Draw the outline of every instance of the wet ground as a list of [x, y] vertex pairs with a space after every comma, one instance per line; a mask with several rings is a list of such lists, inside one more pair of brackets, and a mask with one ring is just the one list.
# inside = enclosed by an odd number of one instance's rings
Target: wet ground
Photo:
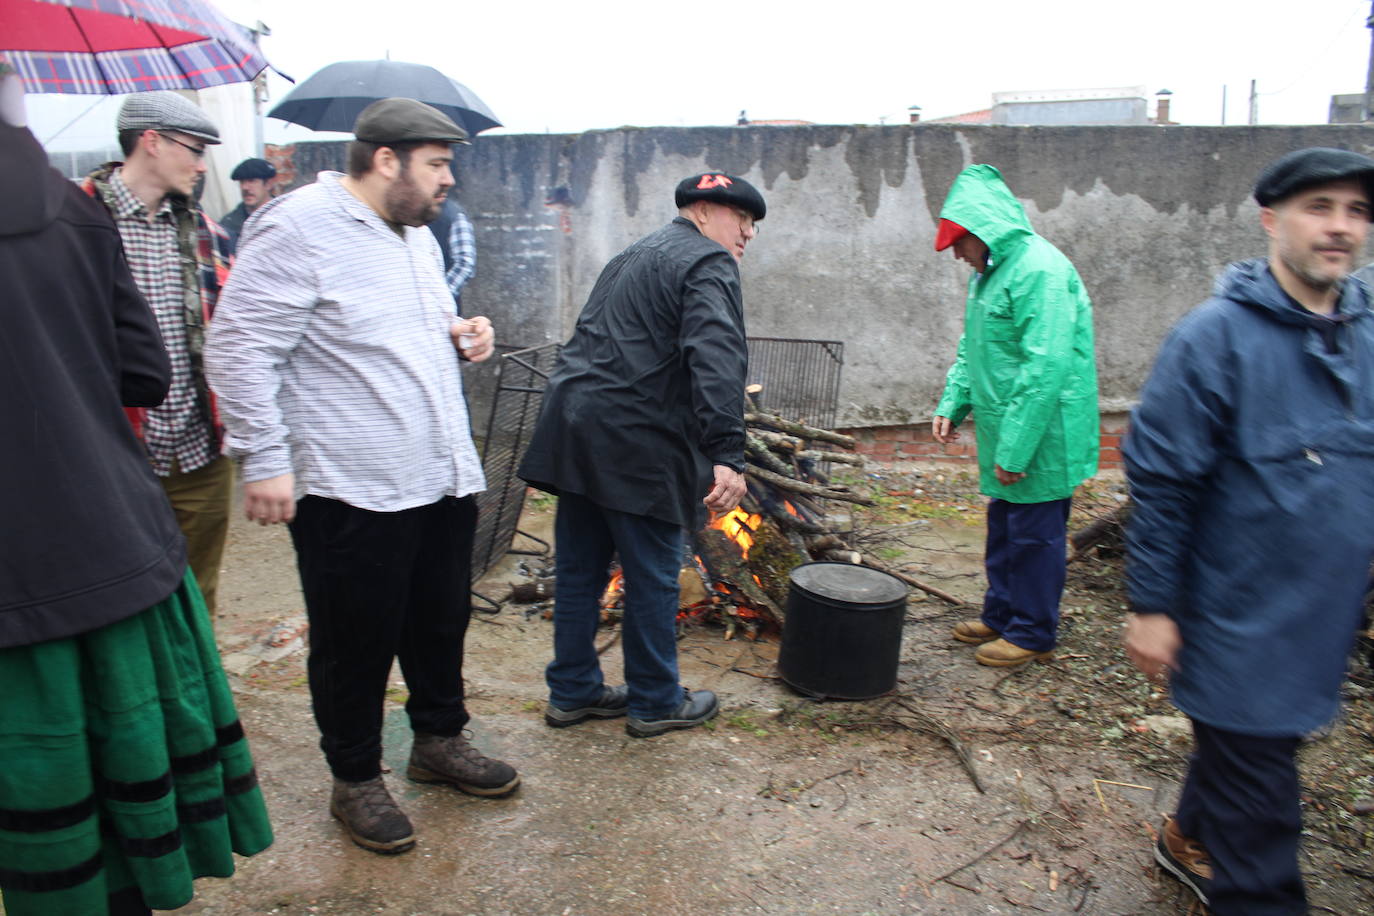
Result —
[[[542, 668], [549, 654], [551, 623], [515, 604], [471, 626], [466, 664], [475, 743], [521, 770], [523, 787], [508, 799], [480, 799], [403, 778], [409, 744], [399, 672], [388, 704], [386, 746], [389, 785], [416, 825], [419, 843], [411, 853], [385, 858], [353, 846], [327, 811], [329, 778], [317, 746], [297, 634], [302, 610], [287, 533], [235, 522], [225, 563], [218, 634], [276, 829], [277, 842], [226, 880], [202, 880], [188, 914], [380, 914], [556, 916], [707, 914], [1095, 913], [1116, 916], [1186, 912], [1188, 900], [1151, 866], [1152, 829], [1176, 797], [1181, 745], [1163, 736], [1158, 759], [1121, 746], [1085, 710], [1122, 701], [1075, 687], [1074, 666], [1095, 671], [1118, 664], [1076, 621], [1120, 612], [1087, 599], [1066, 598], [1066, 634], [1059, 661], [1012, 672], [983, 668], [946, 633], [962, 612], [915, 592], [908, 608], [896, 697], [858, 703], [816, 703], [794, 693], [775, 678], [776, 645], [724, 639], [716, 627], [690, 630], [679, 645], [684, 684], [718, 691], [723, 711], [713, 726], [640, 741], [626, 737], [622, 720], [596, 721], [559, 731], [544, 726]], [[979, 500], [942, 495], [903, 529], [908, 544], [887, 550], [890, 561], [966, 600], [981, 594]], [[1309, 879], [1321, 911], [1357, 914], [1371, 885], [1356, 877], [1331, 878], [1325, 870]], [[499, 597], [519, 574], [513, 558], [478, 587]], [[527, 513], [524, 529], [548, 532], [548, 508]], [[608, 679], [618, 680], [619, 646], [603, 656]]]

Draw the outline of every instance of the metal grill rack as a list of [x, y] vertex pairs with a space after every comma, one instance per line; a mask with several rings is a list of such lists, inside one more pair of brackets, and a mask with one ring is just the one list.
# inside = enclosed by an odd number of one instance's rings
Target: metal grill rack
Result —
[[[524, 453], [537, 420], [548, 376], [554, 367], [561, 345], [555, 343], [506, 353], [501, 356], [500, 372], [482, 452], [482, 462], [488, 488], [478, 496], [479, 518], [475, 535], [472, 562], [472, 580], [477, 581], [508, 552], [543, 555], [551, 549], [547, 542], [519, 530], [518, 524], [524, 503], [526, 484], [516, 474], [516, 468]], [[512, 550], [516, 534], [541, 546], [539, 550]]]
[[839, 341], [785, 338], [749, 337], [749, 361], [747, 383], [763, 385], [759, 406], [763, 411], [823, 428], [832, 428], [837, 415], [841, 371], [843, 366], [844, 343]]

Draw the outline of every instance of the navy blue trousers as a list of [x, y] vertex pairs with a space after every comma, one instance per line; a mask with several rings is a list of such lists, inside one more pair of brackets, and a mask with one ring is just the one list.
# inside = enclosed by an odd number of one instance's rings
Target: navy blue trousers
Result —
[[676, 618], [679, 602], [678, 578], [682, 559], [682, 529], [668, 522], [605, 508], [583, 497], [565, 493], [559, 496], [556, 524], [556, 587], [554, 617], [554, 658], [545, 670], [552, 705], [571, 710], [600, 699], [603, 680], [594, 640], [600, 621], [600, 601], [609, 579], [608, 568], [614, 554], [618, 553], [625, 579], [622, 643], [630, 715], [643, 719], [660, 719], [678, 707], [684, 696], [677, 677]]
[[1175, 815], [1181, 833], [1202, 843], [1212, 859], [1213, 877], [1209, 908], [1215, 916], [1276, 916], [1308, 912], [1297, 856], [1301, 829], [1300, 790], [1295, 760], [1299, 737], [1254, 737], [1217, 729], [1193, 719], [1195, 748]]
[[1018, 647], [1033, 651], [1046, 651], [1055, 648], [1060, 602], [1066, 575], [1066, 535], [1071, 499], [1021, 504], [993, 498], [988, 505], [985, 568], [989, 586], [984, 599], [982, 622]]

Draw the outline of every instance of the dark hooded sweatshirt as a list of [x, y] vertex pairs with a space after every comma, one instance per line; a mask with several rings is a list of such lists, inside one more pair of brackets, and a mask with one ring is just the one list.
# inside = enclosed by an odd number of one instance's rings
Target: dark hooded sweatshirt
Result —
[[1134, 413], [1124, 450], [1135, 508], [1128, 530], [1128, 584], [1133, 611], [1168, 614], [1178, 625], [1183, 643], [1170, 684], [1174, 701], [1186, 714], [1216, 728], [1248, 735], [1293, 737], [1318, 729], [1335, 715], [1346, 661], [1355, 637], [1374, 547], [1374, 318], [1362, 283], [1346, 282], [1335, 320], [1306, 311], [1283, 291], [1263, 258], [1230, 265], [1210, 299], [1179, 322], [1166, 339]]
[[705, 521], [704, 499], [711, 486], [715, 463], [742, 470], [744, 451], [743, 396], [748, 359], [737, 261], [724, 247], [702, 235], [690, 221], [680, 217], [618, 254], [603, 270], [551, 375], [534, 435], [519, 469], [519, 476], [542, 490], [579, 494], [606, 508], [665, 521], [696, 531]]
[[118, 232], [103, 207], [48, 166], [46, 154], [28, 130], [0, 124], [0, 374], [0, 622], [0, 648], [20, 646], [85, 632], [133, 615], [166, 598], [179, 586], [186, 564], [184, 543], [173, 513], [122, 407], [151, 407], [163, 401], [170, 382], [170, 365], [154, 318], [128, 272]]

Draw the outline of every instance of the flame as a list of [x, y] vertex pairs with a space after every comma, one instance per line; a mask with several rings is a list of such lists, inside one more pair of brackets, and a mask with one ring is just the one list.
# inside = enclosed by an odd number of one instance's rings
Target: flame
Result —
[[611, 577], [601, 599], [601, 608], [605, 610], [617, 606], [624, 592], [624, 576], [622, 571], [617, 570]]
[[783, 504], [784, 508], [792, 515], [796, 517], [801, 517], [794, 506], [788, 501], [784, 499]]
[[752, 515], [737, 507], [730, 512], [714, 520], [710, 526], [722, 531], [740, 546], [742, 558], [747, 559], [754, 540], [753, 534], [757, 529], [763, 518], [759, 513]]

